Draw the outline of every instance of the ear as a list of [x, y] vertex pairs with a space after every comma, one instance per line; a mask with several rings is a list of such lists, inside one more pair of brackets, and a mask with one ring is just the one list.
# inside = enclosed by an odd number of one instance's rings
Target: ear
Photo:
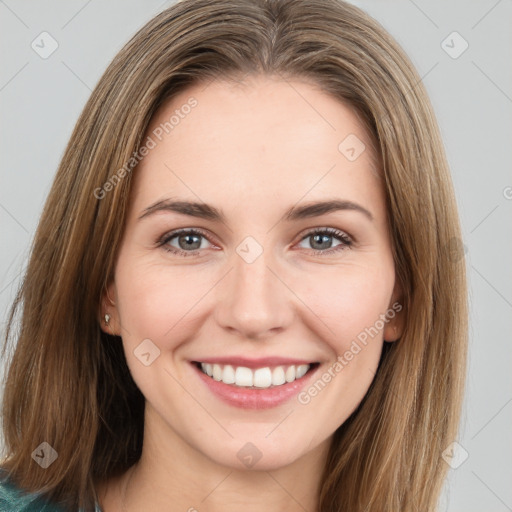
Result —
[[[100, 327], [102, 331], [108, 334], [116, 336], [120, 336], [120, 327], [119, 318], [116, 303], [115, 283], [112, 281], [102, 292], [100, 303], [99, 320]], [[108, 315], [108, 323], [106, 320], [106, 315]]]
[[402, 288], [397, 278], [391, 299], [386, 312], [386, 316], [387, 320], [384, 328], [383, 335], [384, 341], [389, 342], [393, 342], [399, 340], [403, 332], [405, 324], [405, 311]]

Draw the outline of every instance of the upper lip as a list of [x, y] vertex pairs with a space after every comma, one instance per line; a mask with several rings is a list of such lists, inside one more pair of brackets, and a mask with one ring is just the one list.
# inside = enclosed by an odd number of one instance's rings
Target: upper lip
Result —
[[315, 361], [294, 358], [280, 357], [278, 356], [253, 359], [241, 356], [227, 356], [223, 357], [209, 357], [196, 359], [195, 362], [224, 365], [230, 365], [239, 367], [256, 368], [275, 366], [285, 366], [309, 364], [313, 364]]

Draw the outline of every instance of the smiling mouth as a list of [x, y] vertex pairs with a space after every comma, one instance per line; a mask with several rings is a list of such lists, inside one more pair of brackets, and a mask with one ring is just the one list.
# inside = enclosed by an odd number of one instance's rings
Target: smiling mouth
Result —
[[317, 362], [309, 364], [293, 365], [280, 365], [271, 367], [270, 366], [252, 369], [248, 367], [219, 364], [204, 363], [196, 361], [194, 363], [201, 372], [215, 380], [236, 387], [252, 389], [264, 389], [278, 387], [295, 381], [303, 377], [319, 365]]

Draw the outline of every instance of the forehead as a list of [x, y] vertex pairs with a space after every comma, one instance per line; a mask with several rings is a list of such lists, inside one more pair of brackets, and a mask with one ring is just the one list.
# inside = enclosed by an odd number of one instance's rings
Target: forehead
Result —
[[304, 196], [311, 200], [335, 194], [349, 194], [354, 198], [375, 203], [382, 194], [372, 142], [357, 115], [351, 107], [332, 97], [313, 84], [302, 80], [284, 80], [277, 77], [253, 76], [239, 83], [218, 80], [190, 87], [162, 105], [152, 118], [146, 134], [156, 143], [137, 167], [134, 186], [137, 202], [145, 202], [169, 195], [185, 195], [190, 199], [229, 204], [242, 200], [248, 205], [253, 200], [261, 205], [263, 195], [268, 202], [278, 198], [294, 204]]

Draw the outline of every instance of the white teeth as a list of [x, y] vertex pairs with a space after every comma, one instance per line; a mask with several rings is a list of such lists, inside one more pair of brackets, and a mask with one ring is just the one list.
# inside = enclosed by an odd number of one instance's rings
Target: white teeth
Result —
[[219, 381], [222, 379], [222, 369], [220, 365], [216, 364], [214, 364], [213, 367], [213, 376], [214, 380]]
[[309, 368], [309, 365], [305, 364], [307, 365], [299, 365], [296, 370], [296, 378], [300, 378], [304, 376], [307, 372]]
[[272, 382], [272, 374], [270, 368], [266, 367], [265, 368], [261, 368], [254, 371], [253, 383], [255, 387], [263, 388], [267, 388], [271, 386]]
[[203, 372], [217, 381], [221, 381], [227, 384], [232, 384], [242, 387], [268, 388], [272, 386], [278, 386], [291, 382], [304, 376], [312, 365], [306, 364], [296, 366], [292, 365], [287, 367], [279, 366], [272, 369], [269, 367], [260, 368], [253, 370], [246, 367], [234, 367], [231, 365], [221, 365], [217, 364], [201, 363], [201, 368]]
[[237, 367], [235, 373], [235, 384], [238, 386], [249, 386], [247, 387], [253, 386], [253, 372], [249, 368], [243, 367]]
[[284, 370], [282, 366], [275, 367], [272, 373], [272, 385], [276, 386], [284, 384], [286, 382]]
[[212, 377], [213, 373], [212, 365], [208, 363], [201, 363], [201, 365], [203, 372]]
[[235, 376], [235, 372], [234, 368], [230, 365], [226, 365], [224, 368], [222, 375], [222, 381], [227, 384], [232, 384], [236, 382]]
[[287, 382], [292, 382], [295, 380], [296, 376], [296, 371], [295, 366], [289, 366], [285, 373], [285, 378]]

